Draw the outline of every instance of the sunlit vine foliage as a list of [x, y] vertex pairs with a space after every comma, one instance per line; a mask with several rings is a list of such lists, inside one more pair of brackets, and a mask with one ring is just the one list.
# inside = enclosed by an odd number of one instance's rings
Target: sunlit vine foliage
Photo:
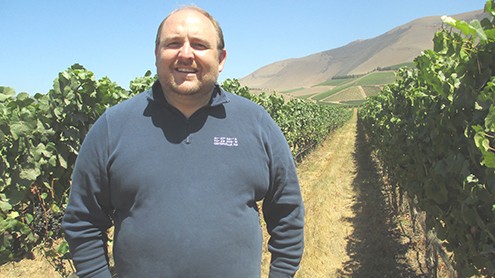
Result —
[[426, 51], [415, 59], [415, 68], [399, 70], [396, 82], [388, 86], [378, 95], [367, 100], [359, 113], [368, 135], [390, 177], [426, 212], [428, 229], [435, 231], [438, 238], [445, 242], [445, 247], [454, 254], [452, 260], [461, 276], [484, 275], [492, 278], [495, 274], [495, 32], [493, 17], [495, 5], [493, 0], [489, 0], [484, 7], [489, 16], [481, 21], [475, 20], [469, 23], [444, 16], [445, 29], [437, 32], [434, 38], [434, 49]]

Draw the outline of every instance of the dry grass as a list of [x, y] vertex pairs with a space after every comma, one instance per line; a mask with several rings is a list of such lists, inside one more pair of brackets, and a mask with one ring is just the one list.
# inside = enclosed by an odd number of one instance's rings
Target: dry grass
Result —
[[19, 262], [13, 262], [4, 264], [0, 266], [0, 277], [6, 278], [23, 277], [36, 278], [57, 277], [61, 277], [55, 270], [55, 269], [42, 254], [39, 250], [34, 250], [34, 259], [31, 260], [27, 259], [22, 260]]
[[352, 203], [356, 197], [351, 185], [356, 174], [355, 169], [355, 162], [351, 159], [354, 148], [356, 132], [355, 121], [351, 121], [328, 139], [307, 159], [298, 167], [302, 192], [306, 207], [305, 241], [306, 247], [298, 277], [333, 277], [337, 269], [342, 268], [342, 262], [349, 259], [346, 249], [347, 243], [345, 239], [354, 232], [351, 223], [344, 220], [353, 216]]
[[[298, 171], [305, 207], [305, 249], [300, 269], [295, 277], [334, 277], [337, 270], [342, 267], [342, 262], [348, 260], [346, 248], [346, 239], [352, 232], [352, 225], [345, 220], [353, 215], [351, 205], [355, 196], [351, 185], [355, 175], [355, 165], [351, 158], [354, 147], [356, 130], [355, 121], [351, 121], [328, 139], [307, 157], [298, 167]], [[264, 246], [262, 278], [268, 276], [269, 263], [270, 255]], [[268, 238], [264, 230], [265, 247]]]

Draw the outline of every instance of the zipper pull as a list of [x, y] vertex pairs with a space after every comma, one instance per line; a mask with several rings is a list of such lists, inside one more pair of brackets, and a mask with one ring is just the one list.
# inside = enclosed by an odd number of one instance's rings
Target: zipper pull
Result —
[[186, 138], [186, 144], [190, 144], [190, 136], [189, 134]]

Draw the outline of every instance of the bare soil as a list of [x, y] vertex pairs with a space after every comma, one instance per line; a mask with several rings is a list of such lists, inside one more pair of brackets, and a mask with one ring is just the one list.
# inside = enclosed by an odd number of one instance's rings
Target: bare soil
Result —
[[[417, 232], [412, 232], [411, 217], [401, 209], [401, 203], [395, 191], [386, 181], [381, 174], [379, 168], [373, 159], [363, 131], [358, 125], [356, 112], [353, 118], [344, 126], [329, 136], [325, 142], [304, 159], [298, 169], [305, 206], [306, 223], [305, 228], [305, 251], [297, 277], [433, 277], [425, 258], [424, 235]], [[0, 266], [0, 277], [28, 277], [32, 278], [45, 277], [60, 277], [40, 254], [33, 260], [25, 260]], [[269, 261], [269, 253], [264, 249], [262, 277], [267, 277]]]

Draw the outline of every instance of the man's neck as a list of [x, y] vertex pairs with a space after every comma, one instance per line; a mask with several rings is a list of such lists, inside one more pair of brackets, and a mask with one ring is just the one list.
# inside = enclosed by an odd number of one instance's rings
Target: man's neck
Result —
[[181, 95], [172, 93], [170, 94], [164, 93], [165, 98], [168, 103], [173, 106], [177, 109], [187, 118], [188, 118], [192, 115], [198, 110], [208, 104], [211, 98], [213, 91], [209, 95]]

